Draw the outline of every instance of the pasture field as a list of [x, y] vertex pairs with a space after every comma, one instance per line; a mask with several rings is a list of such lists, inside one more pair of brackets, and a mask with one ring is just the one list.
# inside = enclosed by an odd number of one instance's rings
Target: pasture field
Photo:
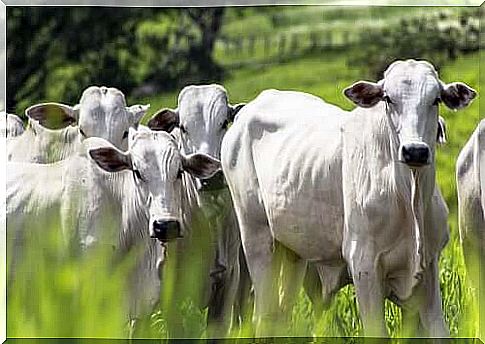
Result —
[[[19, 272], [14, 279], [8, 279], [8, 318], [7, 329], [9, 337], [125, 337], [127, 332], [123, 314], [124, 279], [131, 257], [124, 258], [121, 264], [112, 264], [117, 258], [112, 256], [110, 248], [101, 247], [85, 258], [79, 258], [76, 252], [60, 249], [58, 226], [54, 215], [50, 223], [33, 225], [26, 249], [27, 255], [19, 266]], [[479, 121], [479, 102], [475, 101], [470, 107], [458, 112], [449, 111], [442, 106], [440, 111], [447, 121], [448, 143], [439, 148], [437, 160], [437, 178], [450, 210], [449, 222], [451, 237], [440, 261], [440, 280], [446, 320], [454, 337], [473, 337], [477, 336], [478, 314], [472, 289], [468, 284], [458, 235], [456, 192], [454, 166], [459, 151]], [[346, 109], [352, 109], [351, 103], [344, 98], [342, 92], [345, 87], [365, 76], [365, 71], [351, 65], [348, 54], [334, 52], [309, 56], [274, 65], [260, 65], [232, 70], [224, 83], [232, 103], [250, 101], [264, 89], [271, 88], [309, 92]], [[170, 337], [171, 319], [177, 319], [185, 337], [206, 337], [205, 321], [206, 313], [197, 307], [200, 278], [197, 274], [197, 266], [208, 262], [201, 248], [188, 252], [183, 261], [178, 260], [169, 243], [168, 256], [164, 274], [161, 307], [141, 323], [135, 335], [139, 337]], [[313, 313], [311, 305], [303, 291], [293, 312], [292, 324], [288, 334], [299, 336], [352, 336], [362, 334], [353, 287], [348, 286], [339, 293], [329, 309], [320, 315]], [[445, 82], [462, 81], [479, 91], [478, 54], [464, 55], [445, 65], [439, 73]], [[144, 122], [159, 108], [176, 106], [177, 93], [173, 92], [149, 99], [130, 99], [152, 103]], [[400, 327], [401, 311], [389, 301], [386, 305], [387, 324], [392, 336], [405, 336]], [[194, 230], [194, 237], [202, 242], [207, 239], [208, 225], [200, 222]], [[242, 330], [234, 330], [231, 336], [250, 336], [252, 327], [248, 322], [242, 325]]]

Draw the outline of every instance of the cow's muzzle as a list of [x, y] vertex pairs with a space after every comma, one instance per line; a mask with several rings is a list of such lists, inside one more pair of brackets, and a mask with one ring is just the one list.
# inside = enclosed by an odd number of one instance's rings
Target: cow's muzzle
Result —
[[410, 167], [417, 168], [425, 166], [430, 164], [431, 152], [430, 148], [426, 143], [420, 142], [411, 142], [413, 143], [402, 144], [399, 154], [399, 160], [405, 163]]
[[182, 237], [181, 232], [181, 227], [179, 221], [173, 220], [154, 220], [152, 224], [151, 238], [156, 238], [162, 242], [166, 242]]

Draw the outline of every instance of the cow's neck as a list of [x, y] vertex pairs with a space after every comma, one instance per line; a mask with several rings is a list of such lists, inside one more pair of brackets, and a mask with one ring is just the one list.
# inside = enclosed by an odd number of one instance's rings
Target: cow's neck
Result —
[[149, 216], [143, 196], [136, 184], [136, 180], [132, 171], [126, 170], [114, 173], [103, 173], [102, 177], [105, 189], [113, 200], [117, 211], [121, 220], [119, 231], [121, 246], [130, 246], [137, 243], [141, 240], [149, 241], [148, 228]]
[[427, 234], [425, 230], [425, 215], [428, 205], [430, 204], [435, 184], [435, 172], [434, 163], [419, 170], [413, 170], [403, 163], [399, 162], [398, 153], [400, 142], [388, 109], [385, 110], [385, 119], [387, 130], [387, 141], [389, 145], [390, 158], [393, 165], [393, 171], [392, 175], [394, 187], [399, 197], [399, 206], [402, 206], [407, 212], [412, 224], [412, 236], [414, 259], [412, 268], [413, 274], [413, 281], [411, 282], [413, 286], [418, 282], [423, 270], [427, 264], [426, 259]]

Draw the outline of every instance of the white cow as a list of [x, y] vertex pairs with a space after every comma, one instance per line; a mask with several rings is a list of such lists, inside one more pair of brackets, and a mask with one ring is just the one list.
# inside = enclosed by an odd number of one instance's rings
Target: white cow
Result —
[[58, 161], [72, 155], [77, 151], [82, 140], [88, 137], [101, 137], [111, 142], [117, 147], [123, 150], [127, 149], [128, 128], [136, 128], [140, 120], [148, 109], [150, 105], [134, 105], [127, 108], [125, 98], [122, 92], [114, 88], [91, 86], [84, 91], [78, 105], [72, 107], [68, 105], [56, 103], [45, 103], [33, 105], [26, 110], [26, 115], [29, 119], [29, 125], [24, 134], [8, 143], [8, 159], [12, 161], [21, 161], [43, 163], [48, 163]]
[[3, 112], [0, 112], [0, 129], [2, 132], [2, 137], [6, 137], [9, 140], [22, 134], [25, 129], [22, 120], [16, 115]]
[[[143, 247], [140, 255], [136, 255], [129, 281], [129, 319], [134, 320], [152, 309], [160, 295], [160, 283], [159, 266], [164, 256], [163, 248], [158, 241], [148, 239], [158, 233], [157, 237], [173, 235], [173, 231], [178, 232], [181, 215], [181, 176], [186, 172], [194, 174], [200, 178], [210, 177], [221, 168], [218, 161], [203, 154], [183, 155], [178, 150], [176, 141], [167, 133], [145, 130], [137, 132], [131, 128], [129, 150], [124, 153], [105, 140], [98, 138], [87, 138], [82, 144], [96, 164], [92, 163], [86, 154], [79, 154], [52, 164], [38, 164], [9, 162], [7, 166], [7, 220], [9, 224], [10, 240], [16, 240], [13, 252], [19, 252], [25, 236], [30, 230], [43, 229], [26, 225], [31, 220], [35, 223], [46, 224], [45, 217], [65, 217], [67, 213], [78, 221], [87, 218], [92, 221], [111, 225], [103, 227], [103, 232], [93, 233], [91, 226], [85, 233], [75, 233], [86, 241], [95, 241], [97, 245], [106, 245], [114, 247], [118, 253], [124, 254], [136, 247]], [[103, 212], [93, 210], [99, 206], [91, 204], [92, 200], [104, 200]], [[90, 197], [91, 194], [102, 195], [102, 198]]]
[[[236, 210], [244, 249], [255, 290], [257, 335], [279, 334], [286, 326], [276, 320], [282, 311], [288, 315], [301, 284], [307, 261], [315, 263], [323, 286], [323, 296], [326, 300], [349, 281], [355, 284], [361, 317], [367, 335], [385, 336], [384, 299], [388, 297], [403, 306], [405, 320], [417, 320], [428, 336], [447, 336], [448, 332], [443, 320], [438, 275], [438, 257], [448, 238], [446, 205], [435, 184], [434, 154], [438, 121], [438, 104], [441, 100], [450, 108], [456, 109], [467, 106], [477, 93], [462, 83], [443, 84], [430, 63], [409, 60], [395, 62], [385, 71], [384, 79], [377, 83], [359, 82], [345, 90], [345, 95], [360, 106], [349, 114], [317, 101], [310, 95], [293, 92], [265, 91], [243, 109], [223, 140], [221, 160]], [[278, 277], [279, 260], [283, 260], [282, 300], [278, 303]]]
[[485, 273], [479, 265], [485, 263], [485, 120], [482, 120], [477, 127], [460, 153], [457, 160], [456, 167], [456, 174], [458, 197], [459, 218], [460, 236], [468, 272], [471, 279], [474, 285], [480, 292], [480, 302], [483, 306], [485, 294], [484, 288], [485, 278]]
[[[191, 214], [203, 210], [212, 232], [203, 235], [211, 241], [208, 254], [211, 264], [206, 265], [207, 270], [202, 273], [206, 280], [201, 282], [203, 286], [201, 294], [205, 295], [198, 301], [201, 308], [208, 307], [209, 336], [226, 335], [231, 323], [231, 311], [233, 307], [238, 286], [239, 276], [239, 252], [241, 244], [235, 216], [229, 192], [225, 184], [224, 176], [220, 173], [212, 178], [205, 181], [190, 176], [184, 181], [186, 193], [189, 200], [184, 211], [186, 216], [185, 220], [187, 238], [178, 243], [178, 259], [182, 260], [187, 251], [192, 247], [204, 247], [191, 233]], [[178, 99], [178, 108], [174, 110], [168, 109], [163, 109], [156, 113], [148, 123], [149, 128], [160, 130], [171, 131], [175, 128], [174, 135], [178, 138], [181, 151], [185, 154], [204, 153], [219, 159], [222, 139], [229, 125], [244, 104], [233, 105], [229, 104], [226, 90], [221, 86], [213, 84], [212, 85], [190, 86], [184, 88], [180, 93]], [[176, 337], [183, 334], [177, 324], [170, 325]]]

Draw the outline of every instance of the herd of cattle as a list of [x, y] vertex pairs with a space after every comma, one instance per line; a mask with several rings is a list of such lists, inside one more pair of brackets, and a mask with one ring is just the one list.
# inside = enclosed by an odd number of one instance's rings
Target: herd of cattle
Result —
[[[254, 322], [257, 336], [280, 335], [303, 284], [317, 309], [327, 306], [337, 291], [350, 282], [355, 285], [360, 314], [366, 335], [387, 336], [383, 303], [387, 297], [403, 308], [403, 320], [427, 336], [446, 337], [450, 333], [444, 321], [439, 284], [439, 255], [449, 239], [448, 209], [435, 178], [435, 154], [437, 143], [445, 142], [445, 123], [438, 113], [440, 102], [453, 110], [464, 108], [477, 96], [475, 91], [460, 81], [447, 84], [440, 80], [434, 67], [426, 61], [409, 60], [393, 62], [378, 83], [360, 81], [348, 87], [343, 94], [358, 106], [349, 112], [304, 92], [267, 90], [246, 104], [230, 105], [225, 89], [218, 85], [188, 86], [179, 93], [177, 109], [161, 109], [144, 125], [139, 124], [150, 105], [127, 106], [123, 93], [113, 88], [89, 86], [76, 106], [53, 103], [36, 104], [27, 109], [28, 127], [15, 115], [2, 116], [7, 134], [7, 216], [11, 274], [15, 274], [16, 262], [21, 258], [32, 224], [54, 214], [60, 219], [63, 243], [76, 245], [82, 253], [98, 245], [110, 245], [123, 254], [136, 246], [142, 246], [126, 285], [130, 292], [127, 319], [134, 321], [160, 301], [161, 278], [167, 245], [176, 245], [181, 256], [192, 234], [193, 216], [198, 210], [213, 209], [207, 216], [214, 235], [212, 261], [203, 272], [208, 309], [208, 324], [216, 336], [227, 334], [243, 302], [254, 289]], [[485, 121], [481, 122], [459, 156], [457, 167], [461, 235], [466, 253], [479, 252], [485, 243]]]

